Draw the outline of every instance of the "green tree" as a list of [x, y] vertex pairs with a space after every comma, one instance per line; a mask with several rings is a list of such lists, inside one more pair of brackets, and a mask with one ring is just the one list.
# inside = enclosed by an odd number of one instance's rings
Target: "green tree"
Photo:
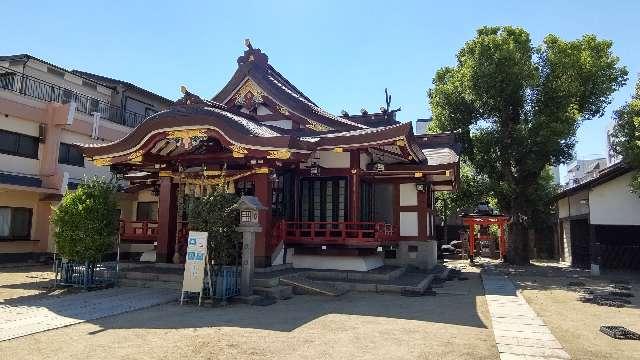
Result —
[[241, 239], [241, 234], [235, 230], [239, 223], [239, 212], [234, 206], [239, 200], [237, 195], [230, 193], [226, 193], [226, 186], [214, 186], [214, 191], [204, 197], [198, 198], [189, 198], [187, 212], [190, 230], [208, 232], [208, 237], [209, 259], [218, 265], [232, 265], [239, 255], [239, 243]]
[[96, 178], [92, 178], [82, 182], [75, 191], [66, 192], [61, 202], [53, 211], [51, 221], [55, 228], [55, 238], [57, 250], [64, 258], [74, 261], [95, 263], [100, 261], [104, 254], [113, 251], [119, 223], [116, 196], [116, 187], [114, 183]]
[[488, 181], [485, 176], [476, 173], [470, 165], [463, 161], [461, 165], [459, 185], [457, 191], [449, 192], [436, 192], [436, 211], [437, 215], [443, 218], [443, 237], [446, 242], [448, 235], [448, 231], [447, 227], [448, 219], [451, 216], [460, 214], [464, 209], [472, 209], [481, 201], [488, 201]]
[[589, 34], [572, 41], [565, 41], [554, 35], [548, 35], [538, 47], [532, 46], [529, 33], [518, 27], [484, 27], [478, 30], [475, 38], [467, 42], [457, 55], [457, 65], [438, 69], [433, 80], [434, 86], [428, 94], [435, 126], [439, 131], [458, 131], [464, 147], [463, 154], [477, 172], [486, 176], [500, 209], [511, 217], [508, 230], [507, 262], [520, 264], [529, 262], [527, 245], [528, 231], [527, 219], [531, 216], [531, 206], [539, 195], [535, 190], [539, 184], [541, 175], [548, 166], [568, 162], [572, 157], [577, 129], [582, 121], [600, 116], [610, 101], [610, 95], [624, 84], [627, 78], [627, 70], [619, 64], [619, 59], [611, 53], [612, 43]]
[[[640, 168], [640, 80], [635, 86], [635, 93], [630, 101], [614, 112], [615, 124], [612, 139], [613, 151], [622, 156], [625, 161], [635, 168]], [[640, 172], [636, 171], [633, 177], [630, 185], [632, 190], [640, 196]]]

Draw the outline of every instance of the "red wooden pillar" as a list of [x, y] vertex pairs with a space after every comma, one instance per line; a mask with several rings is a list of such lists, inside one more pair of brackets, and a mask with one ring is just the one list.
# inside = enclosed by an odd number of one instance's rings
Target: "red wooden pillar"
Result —
[[273, 224], [271, 224], [271, 209], [272, 203], [271, 184], [269, 180], [268, 173], [260, 172], [262, 173], [257, 173], [253, 176], [255, 189], [255, 195], [266, 209], [259, 211], [259, 223], [262, 228], [262, 232], [256, 233], [255, 252], [255, 267], [263, 267], [271, 265], [271, 256], [269, 242]]
[[428, 231], [428, 218], [430, 213], [430, 209], [428, 207], [428, 190], [426, 189], [423, 191], [417, 191], [417, 197], [418, 225], [418, 240], [427, 241], [429, 236]]
[[174, 253], [175, 243], [177, 212], [177, 200], [176, 187], [172, 182], [172, 177], [161, 177], [159, 181], [160, 183], [160, 189], [158, 209], [158, 222], [157, 237], [156, 262], [171, 262]]
[[349, 221], [354, 222], [360, 221], [360, 174], [361, 170], [360, 165], [360, 154], [359, 150], [351, 150], [350, 153], [350, 173], [351, 173], [349, 181], [350, 186], [349, 199], [350, 200], [349, 207]]
[[469, 255], [471, 259], [474, 255], [475, 245], [475, 222], [471, 219], [469, 226], [470, 229], [469, 234]]
[[499, 243], [500, 255], [501, 259], [504, 258], [506, 246], [505, 232], [504, 228], [505, 224], [505, 220], [500, 220], [499, 223]]

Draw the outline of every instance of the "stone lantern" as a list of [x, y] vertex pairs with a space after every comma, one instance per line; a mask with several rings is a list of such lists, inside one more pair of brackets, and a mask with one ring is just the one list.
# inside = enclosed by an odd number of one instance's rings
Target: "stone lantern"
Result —
[[241, 296], [246, 297], [252, 295], [253, 289], [254, 258], [255, 250], [255, 233], [263, 231], [259, 223], [259, 211], [265, 208], [255, 196], [242, 196], [236, 205], [240, 213], [240, 222], [236, 230], [242, 233], [242, 260], [241, 283]]

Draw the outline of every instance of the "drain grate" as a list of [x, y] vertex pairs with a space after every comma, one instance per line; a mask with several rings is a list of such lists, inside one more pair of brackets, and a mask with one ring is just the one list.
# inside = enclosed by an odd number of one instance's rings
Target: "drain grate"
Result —
[[599, 328], [601, 332], [611, 337], [616, 339], [627, 340], [640, 340], [640, 334], [637, 333], [622, 326], [603, 325]]
[[617, 297], [623, 297], [627, 298], [630, 297], [634, 297], [634, 294], [628, 291], [612, 290], [610, 292], [609, 290], [609, 295]]
[[627, 285], [619, 284], [615, 284], [611, 285], [611, 288], [615, 290], [625, 291], [629, 291], [631, 290], [631, 286]]

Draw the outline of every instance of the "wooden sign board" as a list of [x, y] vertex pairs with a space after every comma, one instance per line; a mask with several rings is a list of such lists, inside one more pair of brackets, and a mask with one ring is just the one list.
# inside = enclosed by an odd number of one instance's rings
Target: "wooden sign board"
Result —
[[185, 292], [195, 292], [199, 293], [199, 304], [201, 303], [206, 268], [208, 271], [208, 259], [207, 232], [202, 232], [190, 231], [187, 240], [187, 252], [183, 278], [183, 282], [181, 298], [181, 304], [182, 304]]

